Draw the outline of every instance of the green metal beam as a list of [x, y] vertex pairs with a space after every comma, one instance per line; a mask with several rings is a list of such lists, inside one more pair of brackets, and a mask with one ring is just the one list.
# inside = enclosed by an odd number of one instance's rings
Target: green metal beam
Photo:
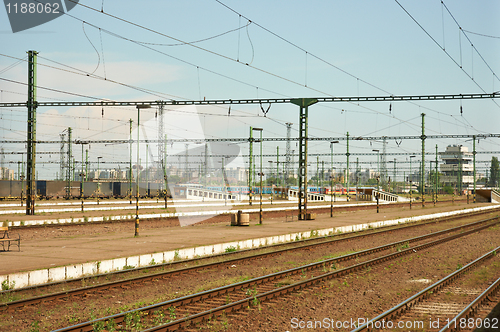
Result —
[[[38, 102], [38, 107], [85, 106], [111, 107], [116, 106], [134, 106], [149, 105], [153, 106], [166, 105], [178, 106], [193, 105], [228, 105], [251, 104], [268, 104], [293, 103], [300, 106], [296, 101], [311, 101], [323, 103], [328, 102], [364, 102], [423, 101], [455, 100], [464, 99], [485, 99], [500, 98], [500, 94], [495, 92], [494, 93], [474, 94], [425, 95], [387, 96], [337, 97], [299, 98], [277, 98], [255, 99], [246, 99], [234, 100], [230, 99], [214, 100], [199, 100], [201, 101], [187, 100], [145, 101], [72, 101], [58, 102], [54, 101]], [[0, 103], [0, 107], [27, 107], [27, 103], [20, 102], [18, 103]], [[312, 105], [310, 104], [304, 107]]]
[[37, 103], [36, 98], [37, 76], [36, 68], [37, 56], [37, 51], [28, 51], [28, 100], [25, 104], [28, 110], [27, 129], [27, 192], [26, 211], [26, 215], [35, 215], [36, 184], [36, 173], [35, 169], [36, 157], [36, 113]]
[[318, 99], [304, 98], [299, 99], [292, 99], [290, 102], [300, 107], [299, 118], [299, 166], [298, 173], [299, 183], [298, 187], [299, 191], [299, 197], [298, 207], [299, 209], [298, 220], [306, 220], [307, 210], [307, 159], [308, 153], [307, 149], [308, 141], [308, 107], [318, 102]]

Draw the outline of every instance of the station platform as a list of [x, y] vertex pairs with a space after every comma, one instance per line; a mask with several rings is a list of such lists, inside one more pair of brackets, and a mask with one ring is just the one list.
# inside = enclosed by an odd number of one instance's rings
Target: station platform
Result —
[[[73, 269], [91, 274], [120, 269], [124, 266], [143, 266], [145, 260], [161, 263], [166, 252], [179, 253], [181, 259], [186, 252], [199, 255], [202, 248], [201, 255], [209, 253], [207, 248], [213, 248], [217, 245], [246, 240], [267, 238], [303, 232], [307, 233], [312, 231], [398, 219], [473, 208], [500, 207], [496, 204], [486, 203], [467, 204], [451, 202], [436, 206], [429, 204], [424, 208], [415, 203], [410, 211], [409, 206], [394, 208], [383, 208], [377, 215], [375, 207], [369, 210], [336, 212], [332, 218], [329, 214], [319, 214], [315, 220], [299, 221], [295, 217], [293, 222], [287, 221], [285, 217], [265, 218], [262, 225], [258, 225], [258, 215], [251, 215], [249, 227], [231, 227], [228, 222], [209, 224], [196, 224], [185, 227], [176, 226], [172, 227], [161, 226], [161, 220], [151, 223], [147, 221], [141, 222], [140, 237], [134, 237], [134, 222], [103, 224], [39, 227], [31, 229], [20, 229], [21, 237], [21, 251], [14, 246], [7, 252], [0, 252], [0, 283], [6, 281], [11, 284], [15, 280], [15, 289], [35, 284], [34, 274], [27, 275], [26, 271], [35, 271], [49, 281], [55, 281], [62, 276], [66, 279], [77, 276]], [[103, 266], [104, 261], [114, 259], [115, 263]]]

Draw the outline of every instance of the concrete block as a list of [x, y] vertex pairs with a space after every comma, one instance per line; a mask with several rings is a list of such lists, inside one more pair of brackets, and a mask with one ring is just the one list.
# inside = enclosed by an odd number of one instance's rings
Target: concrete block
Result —
[[92, 262], [88, 263], [84, 263], [80, 265], [82, 265], [82, 276], [96, 274], [98, 273], [97, 262]]
[[173, 251], [166, 251], [168, 252], [164, 252], [164, 260], [165, 262], [169, 262], [174, 261], [176, 255], [174, 254], [177, 252]]
[[29, 271], [29, 286], [43, 284], [49, 282], [49, 273], [48, 269], [45, 269], [41, 270]]
[[[105, 261], [98, 262], [98, 273], [103, 273], [110, 272], [114, 270], [113, 265], [113, 260], [103, 260]], [[122, 264], [122, 268], [124, 264]]]
[[163, 261], [164, 254], [162, 253], [153, 253], [155, 254], [151, 254], [151, 260], [154, 260], [155, 264], [161, 264]]
[[83, 275], [82, 266], [81, 264], [77, 264], [77, 265], [66, 266], [66, 278], [68, 279], [72, 279], [81, 277]]
[[[142, 256], [134, 256], [126, 258], [126, 262], [124, 266], [131, 266], [136, 267], [140, 266], [140, 257]], [[148, 261], [148, 258], [146, 257], [143, 259], [146, 261]], [[149, 261], [151, 260], [149, 256]], [[116, 265], [115, 268], [116, 270]], [[142, 266], [144, 266], [143, 264]], [[146, 264], [147, 266], [147, 263]]]
[[194, 257], [194, 248], [187, 248], [179, 250], [179, 255], [181, 259], [189, 259]]
[[217, 245], [213, 245], [213, 252], [211, 253], [216, 254], [222, 253], [224, 252], [224, 248], [223, 248], [222, 244], [215, 244]]
[[228, 242], [230, 243], [225, 243], [222, 245], [225, 253], [228, 248], [235, 248], [237, 251], [238, 247], [238, 242]]
[[64, 267], [58, 267], [54, 268], [50, 268], [48, 271], [49, 282], [54, 282], [66, 280], [66, 268]]
[[[128, 265], [127, 262], [127, 258], [117, 258], [109, 261], [113, 264], [112, 265], [111, 269], [107, 270], [108, 272], [120, 270], [123, 270], [126, 265]], [[101, 262], [104, 263], [104, 262], [105, 261]]]
[[8, 277], [9, 286], [12, 288], [18, 289], [19, 288], [23, 288], [29, 286], [29, 272], [22, 272], [18, 273], [10, 274]]
[[0, 276], [0, 284], [3, 285], [7, 285], [8, 281], [8, 277], [7, 275], [4, 275]]

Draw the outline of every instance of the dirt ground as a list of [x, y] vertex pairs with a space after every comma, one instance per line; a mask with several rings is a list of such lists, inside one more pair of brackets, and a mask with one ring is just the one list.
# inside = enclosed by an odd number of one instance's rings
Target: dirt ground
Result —
[[152, 220], [144, 220], [140, 222], [140, 237], [134, 237], [134, 221], [128, 221], [79, 225], [49, 226], [15, 229], [12, 233], [19, 233], [21, 237], [21, 251], [17, 252], [15, 247], [10, 252], [0, 252], [0, 259], [5, 263], [0, 266], [0, 275], [12, 273], [122, 257], [131, 256], [233, 241], [300, 232], [399, 218], [490, 205], [486, 203], [476, 204], [454, 204], [450, 202], [434, 207], [428, 204], [424, 209], [419, 205], [414, 205], [411, 211], [408, 205], [397, 208], [382, 207], [378, 215], [374, 208], [358, 211], [336, 211], [332, 219], [329, 215], [329, 209], [323, 209], [324, 214], [318, 214], [316, 220], [298, 222], [295, 216], [293, 223], [283, 213], [275, 212], [264, 213], [263, 225], [258, 225], [258, 214], [251, 214], [250, 227], [229, 227], [229, 215], [221, 215], [187, 227], [179, 227], [176, 219]]

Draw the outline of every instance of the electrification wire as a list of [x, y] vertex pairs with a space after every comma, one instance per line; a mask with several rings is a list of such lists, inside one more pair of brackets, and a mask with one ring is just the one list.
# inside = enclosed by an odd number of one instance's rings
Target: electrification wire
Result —
[[[306, 53], [306, 64], [307, 62], [307, 54], [326, 64], [336, 69], [357, 80], [359, 86], [360, 81], [376, 89], [388, 94], [392, 95], [391, 93], [377, 86], [362, 79], [323, 59], [307, 50], [303, 48], [283, 37], [245, 16], [239, 12], [230, 7], [219, 0], [214, 0], [231, 11], [240, 16], [253, 23], [257, 26], [281, 40], [298, 49]], [[439, 112], [426, 107], [428, 110], [439, 113]], [[405, 122], [400, 119], [396, 118], [399, 122]], [[410, 102], [412, 104], [419, 105], [413, 102]], [[306, 74], [306, 83], [307, 81], [307, 72]], [[373, 112], [374, 110], [367, 108]], [[360, 106], [359, 103], [355, 106]]]
[[499, 79], [498, 77], [491, 67], [487, 62], [479, 51], [474, 45], [454, 16], [451, 12], [446, 5], [443, 0], [441, 0], [441, 2], [452, 18], [461, 31], [467, 39], [472, 47], [480, 57], [491, 72], [497, 79]]
[[462, 29], [462, 31], [472, 34], [480, 36], [485, 37], [496, 39], [500, 39], [500, 36], [496, 36], [483, 34], [474, 32], [468, 30]]
[[[424, 32], [449, 58], [459, 67], [466, 76], [470, 78], [475, 85], [482, 91], [486, 94], [486, 92], [472, 76], [453, 58], [450, 53], [445, 50], [430, 34], [405, 8], [397, 1], [399, 0], [394, 0], [403, 10]], [[493, 100], [492, 101], [496, 106], [500, 108], [500, 105]]]

